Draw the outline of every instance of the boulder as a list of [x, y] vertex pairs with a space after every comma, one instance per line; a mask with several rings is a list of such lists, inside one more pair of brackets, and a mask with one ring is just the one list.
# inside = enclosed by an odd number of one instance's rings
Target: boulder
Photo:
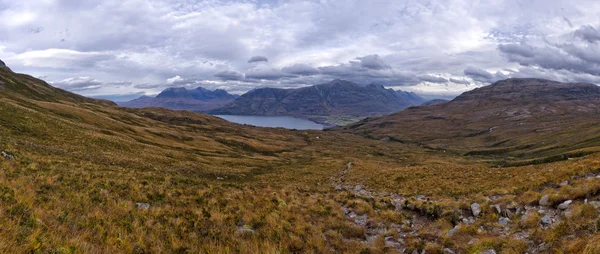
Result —
[[472, 204], [471, 205], [471, 209], [473, 216], [478, 217], [480, 215], [481, 211], [481, 207], [478, 203], [474, 203]]
[[563, 210], [565, 210], [569, 208], [569, 206], [572, 202], [572, 200], [568, 200], [564, 202], [557, 206], [559, 207], [556, 208]]
[[561, 187], [567, 186], [569, 184], [568, 180], [562, 182], [558, 185]]
[[483, 251], [482, 254], [496, 254], [496, 251], [493, 249], [490, 249]]
[[549, 198], [550, 196], [547, 194], [543, 196], [539, 201], [539, 205], [542, 206], [548, 206], [550, 205]]

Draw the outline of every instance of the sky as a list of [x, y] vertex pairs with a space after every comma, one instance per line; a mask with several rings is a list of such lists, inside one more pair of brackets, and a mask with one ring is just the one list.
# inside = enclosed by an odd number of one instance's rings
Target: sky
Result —
[[412, 91], [427, 98], [450, 98], [468, 90], [510, 77], [535, 77], [561, 81], [600, 83], [600, 0], [561, 1], [557, 0], [445, 0], [316, 0], [310, 1], [240, 0], [204, 1], [182, 0], [0, 0], [0, 58], [14, 71], [38, 77], [57, 87], [88, 96], [124, 101], [144, 95], [154, 95], [169, 87], [221, 89], [240, 94], [259, 87], [293, 88], [324, 83], [334, 79], [343, 79], [365, 84], [375, 83], [398, 90]]

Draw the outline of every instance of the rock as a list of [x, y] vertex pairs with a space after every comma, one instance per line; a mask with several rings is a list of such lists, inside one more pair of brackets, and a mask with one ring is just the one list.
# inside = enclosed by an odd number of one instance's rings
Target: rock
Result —
[[503, 225], [508, 225], [510, 223], [510, 219], [505, 217], [500, 217], [502, 218], [499, 218], [498, 222]]
[[449, 236], [454, 236], [457, 232], [460, 227], [458, 226], [460, 225], [457, 225], [452, 229], [447, 232], [448, 237]]
[[148, 210], [150, 208], [150, 204], [149, 203], [145, 203], [139, 202], [137, 203], [136, 204], [138, 209], [143, 210]]
[[339, 191], [343, 189], [342, 185], [337, 185], [335, 188], [335, 190]]
[[481, 208], [479, 204], [478, 203], [475, 203], [471, 204], [471, 209], [473, 216], [477, 217], [479, 216], [481, 212]]
[[544, 215], [546, 216], [542, 217], [541, 221], [543, 225], [550, 225], [552, 223], [552, 219], [551, 219], [550, 215]]
[[442, 251], [444, 252], [442, 253], [451, 254], [455, 254], [455, 252], [448, 248], [444, 248]]
[[564, 202], [557, 206], [559, 207], [556, 208], [563, 210], [565, 210], [569, 208], [569, 206], [572, 202], [572, 200], [568, 200]]
[[247, 233], [251, 234], [254, 233], [254, 229], [249, 225], [243, 225], [242, 227], [238, 227], [237, 230], [240, 233]]
[[567, 186], [569, 184], [568, 180], [562, 182], [558, 185], [561, 187]]
[[355, 191], [359, 191], [363, 189], [363, 186], [361, 185], [356, 185], [354, 188]]
[[7, 160], [15, 160], [15, 156], [11, 153], [7, 151], [2, 151], [1, 153], [2, 157], [3, 157]]
[[484, 251], [480, 254], [496, 254], [496, 251], [492, 249], [489, 249]]
[[596, 208], [596, 209], [600, 209], [600, 201], [591, 201], [589, 202], [588, 203], [588, 204]]
[[539, 205], [542, 206], [549, 206], [550, 204], [549, 199], [549, 195], [547, 194], [543, 196], [539, 201]]
[[426, 196], [422, 195], [418, 195], [417, 198], [417, 200], [423, 201], [427, 200]]
[[501, 214], [502, 212], [502, 211], [499, 205], [493, 205], [492, 208], [493, 206], [494, 210], [497, 214]]
[[224, 178], [222, 177], [217, 177], [217, 180], [224, 180]]

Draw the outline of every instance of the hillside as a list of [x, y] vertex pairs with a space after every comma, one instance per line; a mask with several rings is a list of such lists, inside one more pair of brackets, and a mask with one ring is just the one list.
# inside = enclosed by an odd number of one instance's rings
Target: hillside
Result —
[[328, 83], [296, 89], [286, 89], [266, 88], [256, 89], [241, 96], [231, 103], [221, 108], [211, 111], [214, 114], [247, 115], [278, 116], [291, 116], [303, 118], [308, 118], [321, 123], [340, 123], [339, 119], [344, 117], [352, 119], [357, 119], [367, 116], [381, 115], [396, 112], [412, 105], [419, 105], [424, 100], [415, 94], [401, 91], [397, 92], [391, 89], [387, 89], [382, 86], [373, 84], [364, 85], [342, 80], [335, 80]]
[[476, 156], [486, 156], [512, 163], [525, 163], [564, 159], [598, 151], [600, 143], [600, 128], [597, 117], [600, 112], [600, 87], [590, 84], [562, 83], [537, 79], [508, 79], [464, 93], [450, 102], [428, 106], [410, 108], [392, 115], [370, 119], [339, 129], [343, 131], [354, 133], [376, 139], [389, 138], [399, 142], [420, 144], [431, 148], [458, 152], [462, 154]]
[[201, 112], [210, 110], [221, 107], [233, 101], [237, 96], [228, 93], [224, 90], [219, 89], [212, 91], [201, 87], [191, 90], [181, 87], [175, 88], [167, 88], [155, 97], [143, 96], [137, 99], [128, 102], [120, 103], [120, 106], [132, 108], [159, 107], [175, 110], [185, 110]]
[[403, 143], [376, 140], [334, 131], [295, 131], [276, 128], [260, 128], [238, 125], [210, 116], [187, 111], [173, 111], [161, 108], [130, 109], [120, 107], [111, 102], [86, 98], [53, 87], [40, 80], [0, 68], [0, 253], [350, 253], [450, 253], [479, 253], [492, 250], [501, 253], [545, 252], [552, 250], [568, 253], [597, 253], [600, 236], [597, 231], [600, 187], [598, 180], [599, 156], [593, 155], [560, 162], [502, 168], [492, 167], [477, 159]]

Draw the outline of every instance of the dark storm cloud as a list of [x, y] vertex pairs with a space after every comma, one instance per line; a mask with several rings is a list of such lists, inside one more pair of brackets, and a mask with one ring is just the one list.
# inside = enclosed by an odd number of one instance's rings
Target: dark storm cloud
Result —
[[248, 61], [248, 63], [264, 62], [268, 62], [268, 58], [264, 56], [255, 56], [251, 57]]

